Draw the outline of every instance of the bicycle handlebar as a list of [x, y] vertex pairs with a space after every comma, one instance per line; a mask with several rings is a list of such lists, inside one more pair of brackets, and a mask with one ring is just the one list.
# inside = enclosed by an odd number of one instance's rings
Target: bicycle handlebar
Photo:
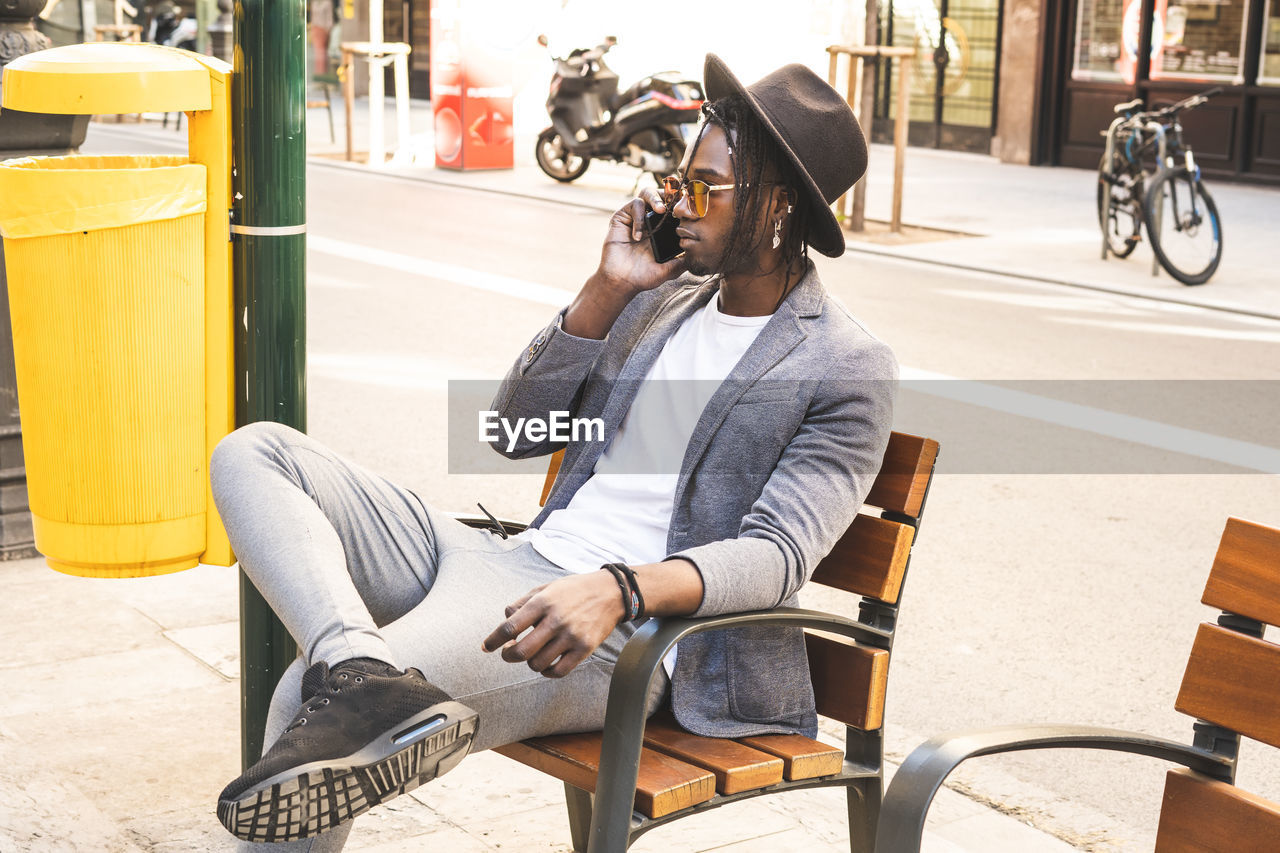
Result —
[[1194, 95], [1161, 109], [1145, 114], [1154, 117], [1164, 117], [1174, 115], [1181, 111], [1198, 107], [1223, 91], [1223, 87], [1218, 86]]
[[[1223, 92], [1223, 87], [1217, 86], [1157, 110], [1141, 111], [1125, 111], [1122, 118], [1119, 122], [1121, 126], [1129, 127], [1150, 120], [1164, 120], [1184, 110], [1196, 108], [1206, 102], [1211, 98]], [[1126, 104], [1118, 105], [1117, 109], [1138, 104], [1137, 100]]]

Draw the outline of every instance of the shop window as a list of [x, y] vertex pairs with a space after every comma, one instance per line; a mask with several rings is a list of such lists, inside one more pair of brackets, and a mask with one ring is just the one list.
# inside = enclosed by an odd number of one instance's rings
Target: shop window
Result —
[[[1178, 79], [1219, 80], [1243, 84], [1242, 59], [1250, 0], [1155, 0], [1151, 39], [1150, 74], [1151, 79]], [[1072, 79], [1133, 83], [1135, 79], [1143, 0], [1077, 0], [1076, 33]], [[1272, 20], [1268, 32], [1272, 52], [1265, 55], [1280, 63], [1280, 31]], [[1270, 74], [1280, 79], [1280, 66]]]
[[1242, 61], [1249, 0], [1157, 0], [1155, 25], [1153, 31], [1152, 79], [1186, 78], [1244, 83]]
[[[910, 106], [910, 121], [928, 124], [935, 122], [935, 106], [939, 93], [943, 99], [942, 124], [989, 129], [992, 123], [999, 14], [999, 0], [949, 0], [947, 17], [941, 16], [936, 0], [893, 0], [888, 8], [891, 19], [893, 45], [915, 48], [918, 59], [913, 63]], [[935, 61], [940, 41], [948, 59], [939, 91]], [[890, 78], [887, 115], [895, 115], [897, 73]]]
[[[1122, 80], [1132, 83], [1134, 63], [1132, 57], [1136, 56], [1138, 31], [1134, 26], [1131, 34], [1126, 32], [1126, 17], [1132, 17], [1136, 23], [1141, 0], [1077, 0], [1075, 51], [1072, 75], [1073, 79], [1118, 82]], [[1131, 45], [1124, 44], [1126, 35], [1131, 36]]]
[[1263, 43], [1258, 74], [1258, 83], [1266, 85], [1280, 85], [1280, 4], [1274, 0], [1268, 0], [1263, 35]]

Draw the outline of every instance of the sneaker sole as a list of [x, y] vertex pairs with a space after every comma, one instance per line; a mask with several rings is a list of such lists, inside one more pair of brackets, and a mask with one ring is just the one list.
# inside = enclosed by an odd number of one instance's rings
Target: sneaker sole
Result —
[[249, 842], [282, 842], [311, 837], [347, 821], [454, 768], [469, 752], [478, 726], [478, 714], [458, 702], [439, 703], [385, 732], [353, 755], [291, 768], [249, 789], [234, 800], [220, 800], [217, 809], [220, 822], [236, 837]]

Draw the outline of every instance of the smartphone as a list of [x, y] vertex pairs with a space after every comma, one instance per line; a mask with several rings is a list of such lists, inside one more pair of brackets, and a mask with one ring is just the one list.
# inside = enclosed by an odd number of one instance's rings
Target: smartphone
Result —
[[645, 221], [655, 261], [659, 263], [667, 263], [682, 254], [676, 230], [679, 224], [679, 219], [669, 214], [659, 214], [651, 210], [645, 215]]

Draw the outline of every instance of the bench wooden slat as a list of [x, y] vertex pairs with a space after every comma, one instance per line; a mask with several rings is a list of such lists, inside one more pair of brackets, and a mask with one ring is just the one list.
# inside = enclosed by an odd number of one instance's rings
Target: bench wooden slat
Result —
[[865, 502], [883, 509], [903, 513], [913, 518], [919, 517], [922, 508], [926, 490], [939, 447], [937, 441], [894, 431], [891, 435], [885, 454], [881, 469], [867, 497]]
[[878, 730], [882, 724], [890, 652], [858, 645], [848, 640], [806, 633], [806, 643], [811, 677], [813, 682], [818, 713], [866, 731]]
[[832, 550], [817, 566], [811, 579], [819, 583], [893, 604], [898, 601], [915, 531], [911, 526], [873, 516], [859, 514]]
[[674, 721], [659, 717], [649, 719], [645, 731], [645, 744], [651, 748], [710, 771], [715, 775], [717, 791], [723, 796], [764, 787], [783, 781], [784, 762], [774, 755], [756, 750], [730, 739], [701, 737], [681, 729]]
[[539, 502], [539, 506], [545, 506], [548, 497], [558, 475], [565, 453], [563, 449], [552, 454], [549, 459], [547, 472], [545, 476], [542, 492]]
[[[710, 772], [651, 749], [642, 749], [635, 801], [636, 810], [649, 817], [660, 817], [709, 800], [715, 795], [715, 776]], [[496, 752], [591, 793], [595, 792], [600, 760], [602, 737], [600, 732], [536, 738], [497, 748]]]
[[1231, 517], [1227, 522], [1202, 600], [1204, 604], [1273, 625], [1280, 625], [1280, 530]]
[[1280, 646], [1207, 623], [1199, 626], [1175, 706], [1178, 711], [1209, 721], [1270, 745], [1280, 747], [1280, 652]]
[[1229, 850], [1233, 853], [1275, 853], [1280, 837], [1280, 807], [1264, 798], [1226, 783], [1204, 777], [1185, 769], [1168, 771], [1156, 841], [1156, 853], [1201, 853], [1212, 850]]
[[775, 734], [739, 738], [738, 741], [750, 747], [780, 757], [784, 763], [784, 776], [789, 781], [816, 778], [841, 772], [844, 758], [841, 749], [795, 734]]
[[[612, 820], [623, 821], [627, 806], [650, 818], [662, 818], [719, 804], [734, 795], [772, 792], [780, 781], [822, 780], [817, 785], [845, 783], [843, 750], [797, 735], [766, 735], [733, 740], [704, 738], [682, 731], [670, 717], [648, 721], [634, 800], [624, 792], [608, 808]], [[896, 605], [915, 531], [911, 522], [920, 517], [938, 452], [937, 441], [895, 432], [890, 437], [881, 470], [863, 503], [885, 511], [886, 519], [860, 513], [817, 571], [814, 580], [852, 593]], [[869, 732], [882, 729], [889, 652], [827, 635], [805, 633], [818, 713]], [[596, 794], [603, 734], [595, 732], [531, 739], [494, 750], [581, 790]], [[551, 455], [539, 503], [545, 507], [563, 464], [564, 450]], [[581, 797], [570, 796], [570, 816], [581, 815]], [[589, 831], [579, 820], [574, 826], [574, 837], [580, 839]], [[867, 828], [851, 827], [851, 842]], [[879, 763], [865, 769], [879, 774]], [[716, 798], [717, 787], [727, 796]]]

